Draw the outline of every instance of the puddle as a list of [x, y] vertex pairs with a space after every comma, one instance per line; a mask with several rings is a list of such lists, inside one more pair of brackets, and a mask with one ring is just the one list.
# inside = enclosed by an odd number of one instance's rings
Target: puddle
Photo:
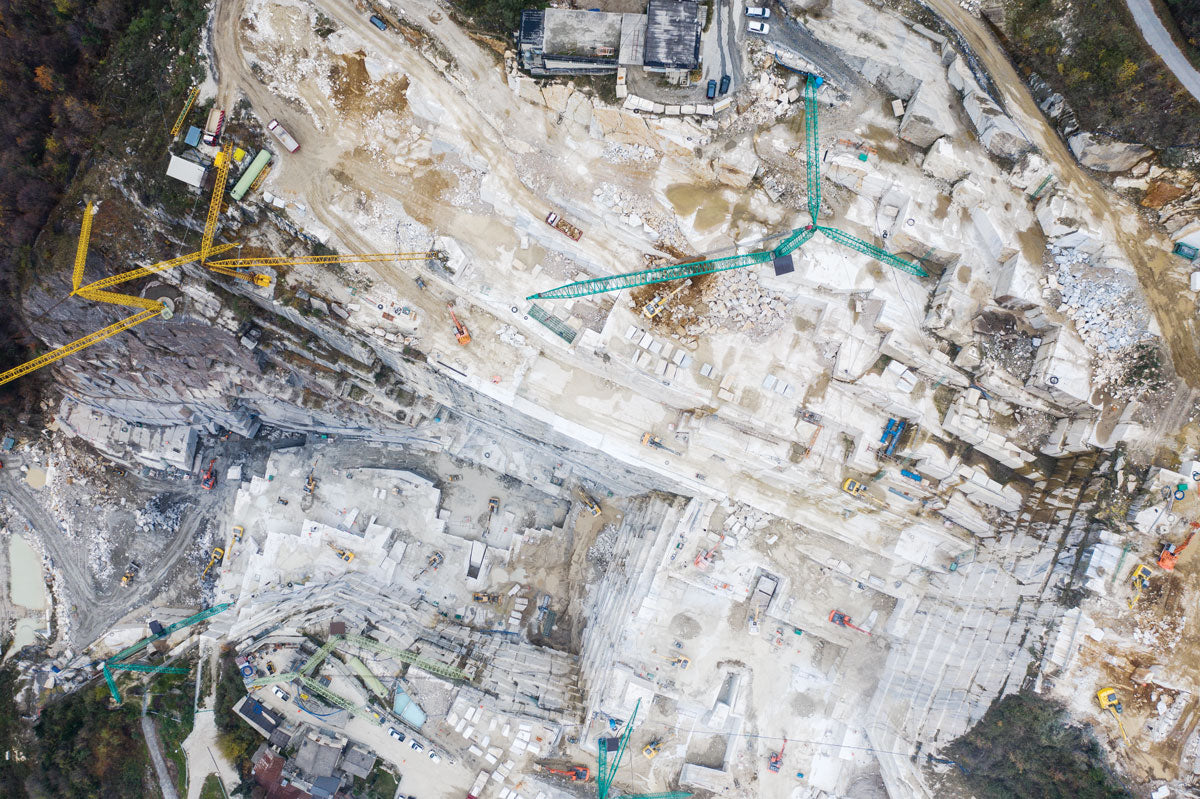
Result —
[[45, 486], [47, 475], [44, 469], [32, 465], [28, 470], [26, 477], [27, 484], [36, 489], [39, 489]]
[[705, 187], [688, 184], [674, 184], [666, 189], [665, 195], [679, 217], [687, 217], [694, 213], [693, 227], [698, 231], [710, 230], [725, 222], [729, 215], [730, 205], [722, 189]]
[[43, 580], [41, 559], [37, 552], [20, 536], [14, 535], [10, 539], [9, 551], [10, 565], [10, 597], [13, 603], [30, 610], [43, 611], [47, 607]]
[[42, 626], [39, 620], [31, 618], [23, 618], [16, 620], [12, 643], [5, 656], [17, 652], [24, 647], [36, 642], [36, 633]]

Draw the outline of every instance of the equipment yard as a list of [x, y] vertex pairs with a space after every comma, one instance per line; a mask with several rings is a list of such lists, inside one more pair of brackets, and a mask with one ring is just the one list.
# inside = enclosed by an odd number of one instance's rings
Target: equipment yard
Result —
[[[1008, 701], [1034, 701], [1095, 732], [1094, 770], [1132, 796], [1186, 796], [1200, 784], [1200, 555], [1199, 349], [1194, 331], [1200, 275], [1186, 258], [1200, 238], [1186, 158], [1115, 140], [1059, 135], [978, 15], [961, 4], [609, 2], [597, 9], [528, 8], [502, 36], [436, 0], [216, 0], [197, 36], [203, 72], [166, 114], [172, 204], [96, 174], [56, 219], [58, 256], [21, 291], [39, 355], [0, 374], [0, 384], [54, 374], [44, 427], [26, 429], [0, 452], [0, 576], [12, 584], [0, 607], [17, 640], [3, 656], [20, 673], [19, 707], [29, 718], [105, 686], [108, 706], [139, 702], [156, 769], [143, 777], [166, 796], [200, 797], [206, 776], [255, 796], [426, 799], [805, 799], [999, 796], [965, 751]], [[147, 713], [164, 674], [195, 680], [185, 743], [160, 747]], [[46, 594], [29, 579], [38, 558]]]

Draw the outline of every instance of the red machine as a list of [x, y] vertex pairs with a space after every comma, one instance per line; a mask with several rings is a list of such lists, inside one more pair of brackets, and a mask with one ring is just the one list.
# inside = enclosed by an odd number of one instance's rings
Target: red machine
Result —
[[471, 342], [471, 337], [465, 325], [458, 320], [453, 310], [453, 305], [447, 304], [449, 309], [454, 323], [456, 339], [460, 345], [465, 346]]
[[783, 756], [787, 743], [787, 739], [785, 738], [780, 750], [769, 755], [768, 762], [768, 769], [773, 773], [779, 773], [782, 763]]
[[207, 470], [202, 476], [201, 485], [205, 490], [211, 490], [215, 487], [216, 479], [213, 469], [216, 460], [215, 458], [210, 461]]
[[589, 769], [585, 766], [574, 766], [567, 770], [562, 770], [546, 767], [546, 771], [550, 773], [566, 776], [569, 780], [582, 782], [587, 781], [590, 775]]
[[1188, 546], [1195, 534], [1195, 525], [1193, 525], [1193, 529], [1183, 543], [1178, 545], [1172, 544], [1168, 544], [1164, 546], [1157, 562], [1158, 565], [1165, 570], [1170, 571], [1174, 570], [1179, 557]]
[[829, 621], [839, 626], [845, 627], [871, 635], [868, 631], [857, 626], [852, 623], [852, 619], [846, 614], [836, 609], [830, 612]]

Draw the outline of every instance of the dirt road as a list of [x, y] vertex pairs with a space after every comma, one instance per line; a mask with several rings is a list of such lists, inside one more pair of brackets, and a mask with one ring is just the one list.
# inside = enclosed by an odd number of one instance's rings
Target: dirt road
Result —
[[201, 492], [193, 509], [184, 515], [173, 538], [153, 564], [144, 564], [144, 570], [132, 587], [123, 588], [118, 584], [105, 593], [99, 591], [91, 573], [83, 542], [68, 538], [43, 505], [43, 499], [14, 471], [0, 473], [0, 493], [23, 519], [58, 571], [64, 583], [59, 589], [71, 605], [69, 642], [78, 649], [88, 645], [115, 623], [136, 608], [152, 600], [158, 593], [167, 577], [187, 551], [201, 523], [233, 500], [233, 489], [222, 482], [215, 491]]
[[955, 0], [923, 0], [948, 24], [959, 31], [973, 49], [1001, 92], [1005, 108], [1025, 133], [1051, 163], [1059, 184], [1066, 194], [1086, 203], [1103, 223], [1133, 264], [1170, 349], [1177, 373], [1193, 388], [1200, 387], [1200, 355], [1196, 342], [1195, 303], [1187, 289], [1187, 272], [1181, 261], [1170, 255], [1170, 242], [1139, 214], [1135, 206], [1095, 180], [1090, 173], [1078, 164], [1065, 144], [1037, 107], [1031, 94], [995, 38], [980, 21], [961, 8]]

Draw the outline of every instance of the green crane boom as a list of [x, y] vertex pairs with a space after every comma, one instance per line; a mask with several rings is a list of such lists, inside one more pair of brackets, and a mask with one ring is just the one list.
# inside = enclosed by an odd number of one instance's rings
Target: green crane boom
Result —
[[615, 760], [609, 765], [607, 758], [607, 748], [598, 741], [598, 772], [597, 777], [598, 799], [607, 799], [613, 781], [619, 768], [631, 736], [638, 711], [640, 707], [640, 700], [638, 700], [624, 732], [621, 736]]
[[105, 663], [102, 667], [102, 671], [111, 695], [115, 703], [119, 705], [123, 701], [112, 672], [117, 671], [127, 671], [153, 673], [182, 674], [187, 674], [190, 669], [161, 665], [124, 663], [126, 664], [111, 664]]
[[691, 792], [685, 792], [675, 791], [673, 792], [668, 792], [644, 794], [623, 794], [614, 799], [684, 799], [693, 795]]
[[807, 152], [806, 175], [807, 179], [808, 207], [813, 225], [817, 224], [821, 201], [820, 182], [820, 151], [817, 101], [816, 96], [818, 83], [810, 79], [805, 84], [805, 121]]
[[254, 679], [248, 682], [247, 687], [259, 687], [284, 683], [297, 682], [319, 696], [329, 704], [340, 708], [354, 715], [378, 724], [379, 716], [366, 707], [356, 705], [349, 700], [333, 692], [317, 681], [297, 672], [286, 672]]
[[299, 672], [303, 675], [309, 675], [328, 655], [337, 645], [339, 639], [337, 636], [333, 636], [319, 649], [313, 655], [303, 666]]
[[572, 298], [585, 296], [756, 265], [793, 252], [811, 239], [818, 230], [834, 241], [915, 276], [924, 277], [929, 275], [924, 269], [880, 248], [834, 228], [817, 225], [821, 202], [820, 148], [817, 91], [819, 80], [810, 77], [805, 86], [805, 115], [807, 199], [811, 225], [792, 231], [773, 251], [761, 251], [646, 270], [574, 282], [528, 296], [527, 300]]
[[926, 270], [878, 247], [868, 243], [842, 231], [834, 228], [818, 226], [817, 230], [832, 240], [857, 251], [871, 256], [883, 262], [909, 274], [920, 277], [928, 276]]
[[590, 279], [567, 284], [548, 291], [534, 294], [526, 298], [530, 300], [572, 298], [610, 292], [648, 284], [693, 277], [705, 274], [741, 268], [769, 261], [771, 256], [769, 252], [758, 251], [749, 253], [701, 261], [673, 265], [630, 273]]
[[348, 642], [376, 652], [389, 655], [418, 668], [446, 679], [469, 682], [470, 678], [468, 673], [456, 667], [422, 658], [416, 653], [388, 645], [367, 637], [353, 634], [346, 634], [343, 638]]
[[124, 660], [140, 651], [154, 642], [170, 635], [176, 631], [203, 621], [222, 612], [231, 607], [231, 603], [223, 603], [207, 609], [164, 628], [160, 633], [150, 636], [119, 652], [105, 661], [110, 666]]

